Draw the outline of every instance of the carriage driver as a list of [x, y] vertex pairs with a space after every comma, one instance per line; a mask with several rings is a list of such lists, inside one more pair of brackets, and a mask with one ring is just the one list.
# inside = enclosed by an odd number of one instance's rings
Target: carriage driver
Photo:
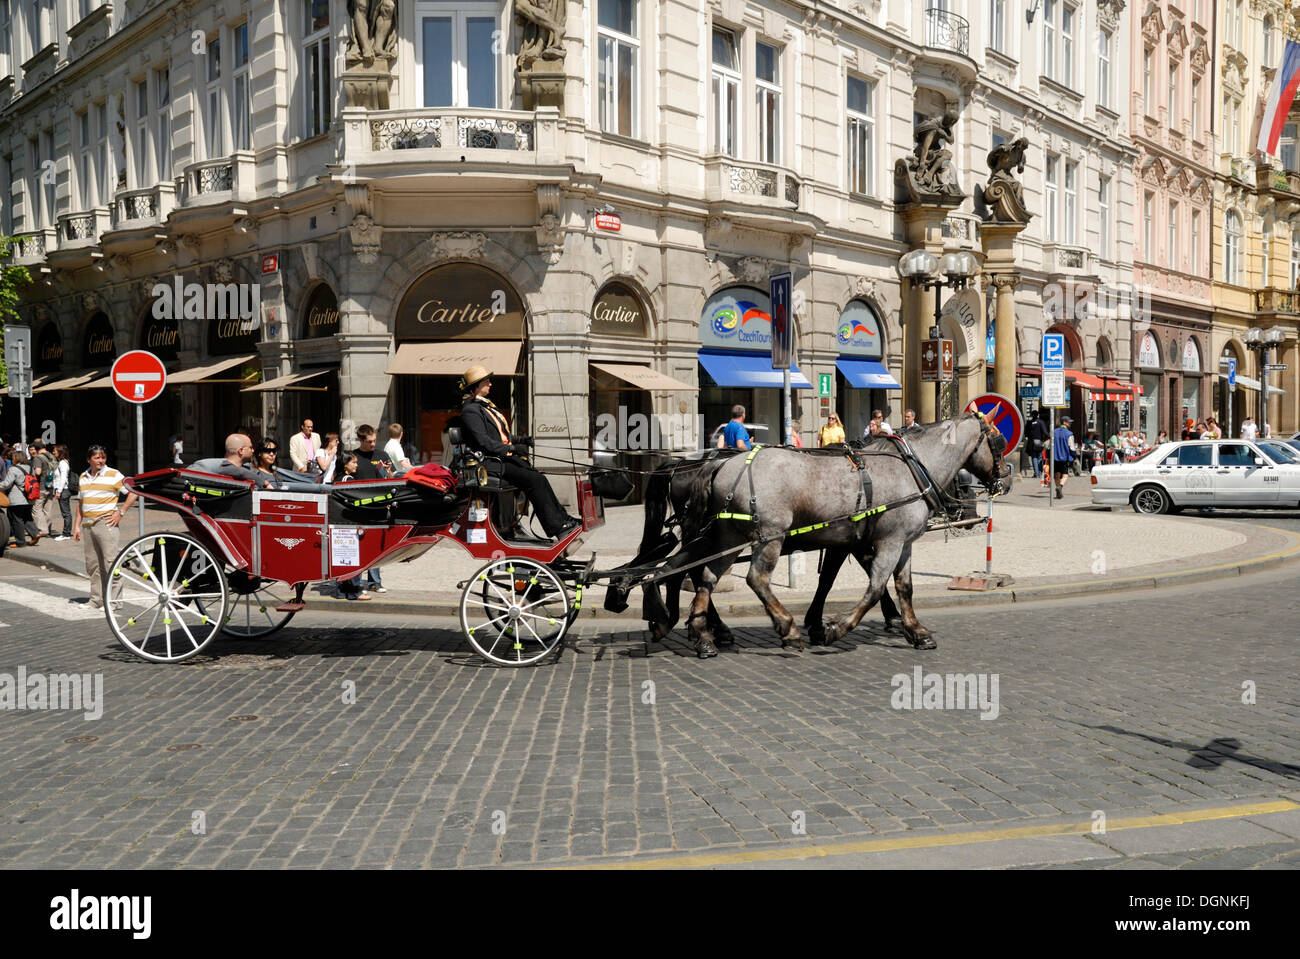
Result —
[[531, 504], [547, 535], [559, 539], [570, 533], [582, 521], [566, 515], [546, 477], [522, 458], [526, 448], [533, 445], [532, 437], [518, 437], [510, 435], [506, 418], [488, 398], [492, 373], [479, 364], [468, 369], [464, 375], [465, 402], [461, 412], [465, 443], [481, 455], [488, 470], [521, 490]]

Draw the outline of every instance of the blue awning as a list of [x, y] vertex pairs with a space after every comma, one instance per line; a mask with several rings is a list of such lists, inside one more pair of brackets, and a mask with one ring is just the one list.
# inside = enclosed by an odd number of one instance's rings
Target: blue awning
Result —
[[[782, 388], [783, 384], [783, 371], [771, 369], [771, 359], [768, 353], [731, 353], [700, 350], [698, 356], [700, 362], [719, 386], [734, 387]], [[812, 389], [812, 384], [797, 368], [792, 362], [790, 372], [792, 388]]]
[[901, 384], [895, 380], [883, 364], [873, 360], [842, 357], [838, 357], [836, 361], [837, 366], [852, 386], [859, 388], [874, 389], [901, 389]]

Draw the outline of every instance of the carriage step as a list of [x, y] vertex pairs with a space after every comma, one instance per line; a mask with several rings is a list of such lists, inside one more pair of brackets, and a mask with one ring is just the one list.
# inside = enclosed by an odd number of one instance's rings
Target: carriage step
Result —
[[276, 612], [295, 613], [305, 609], [307, 604], [303, 602], [290, 601], [282, 604], [276, 607]]

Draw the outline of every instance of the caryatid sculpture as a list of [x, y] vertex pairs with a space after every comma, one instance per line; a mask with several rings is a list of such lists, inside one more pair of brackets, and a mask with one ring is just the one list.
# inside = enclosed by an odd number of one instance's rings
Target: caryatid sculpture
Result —
[[515, 0], [516, 21], [523, 29], [517, 65], [521, 72], [530, 70], [536, 60], [562, 61], [565, 55], [563, 40], [567, 11], [567, 0]]
[[396, 0], [348, 0], [347, 7], [351, 38], [347, 50], [347, 60], [352, 61], [360, 60], [370, 64], [376, 57], [392, 60], [396, 57]]

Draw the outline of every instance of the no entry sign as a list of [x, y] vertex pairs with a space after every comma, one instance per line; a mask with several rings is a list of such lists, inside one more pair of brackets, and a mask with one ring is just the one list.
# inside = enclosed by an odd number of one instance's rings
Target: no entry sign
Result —
[[1001, 432], [1007, 443], [1007, 453], [1014, 451], [1022, 441], [1024, 430], [1024, 421], [1021, 412], [1012, 401], [998, 393], [986, 393], [971, 400], [965, 411], [983, 413], [987, 421]]
[[110, 375], [113, 388], [119, 397], [131, 403], [144, 404], [156, 399], [163, 391], [166, 383], [166, 372], [162, 361], [152, 353], [141, 350], [134, 350], [121, 355], [113, 365]]

